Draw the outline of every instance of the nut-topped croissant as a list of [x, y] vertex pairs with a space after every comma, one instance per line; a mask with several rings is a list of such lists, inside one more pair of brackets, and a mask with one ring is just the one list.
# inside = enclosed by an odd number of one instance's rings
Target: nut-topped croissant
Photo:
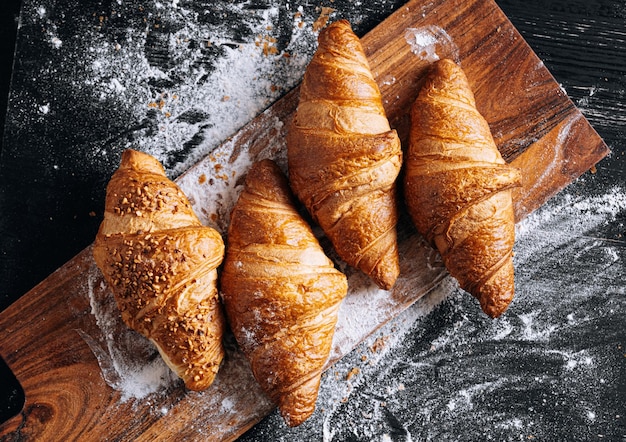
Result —
[[321, 374], [329, 356], [340, 304], [347, 292], [347, 278], [336, 269], [319, 244], [310, 227], [297, 211], [286, 178], [272, 160], [263, 160], [254, 164], [247, 175], [244, 188], [232, 212], [228, 235], [228, 246], [221, 281], [222, 296], [231, 328], [243, 352], [249, 360], [255, 377], [263, 389], [278, 407], [287, 425], [298, 426], [313, 413], [320, 383]]
[[301, 87], [298, 107], [287, 137], [289, 177], [293, 190], [331, 241], [338, 255], [350, 265], [360, 269], [382, 288], [387, 289], [392, 287], [399, 273], [396, 229], [397, 215], [395, 182], [403, 163], [400, 142], [395, 130], [391, 130], [383, 108], [381, 94], [371, 72], [361, 44], [347, 21], [341, 20], [331, 24], [320, 33], [318, 48], [305, 73]]
[[217, 290], [217, 268], [223, 260], [224, 245], [221, 235], [214, 229], [203, 226], [193, 211], [186, 197], [176, 184], [168, 179], [161, 164], [150, 155], [132, 150], [123, 152], [121, 164], [112, 177], [107, 187], [104, 218], [94, 242], [93, 255], [114, 295], [123, 320], [127, 325], [153, 342], [167, 364], [184, 382], [186, 387], [192, 390], [202, 390], [208, 387], [213, 381], [224, 355], [222, 343], [225, 322]]
[[521, 176], [518, 170], [505, 163], [498, 150], [487, 123], [477, 110], [473, 93], [463, 70], [454, 61], [443, 59], [433, 65], [412, 108], [412, 122], [408, 151], [406, 155], [405, 198], [410, 215], [419, 232], [439, 251], [450, 274], [458, 280], [461, 287], [479, 300], [482, 310], [491, 317], [497, 317], [505, 311], [514, 296], [514, 271], [512, 258], [515, 232], [511, 189], [520, 185]]

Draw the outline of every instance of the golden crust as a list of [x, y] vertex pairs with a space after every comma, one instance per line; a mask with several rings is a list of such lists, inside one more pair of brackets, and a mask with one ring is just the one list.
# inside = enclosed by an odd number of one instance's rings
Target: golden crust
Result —
[[283, 417], [290, 426], [299, 425], [311, 415], [315, 407], [322, 370], [329, 356], [340, 303], [347, 293], [347, 279], [326, 256], [310, 228], [295, 208], [286, 179], [276, 164], [268, 159], [254, 164], [247, 175], [244, 188], [232, 212], [227, 252], [221, 279], [222, 296], [232, 330], [242, 350], [249, 360], [255, 377], [263, 389], [278, 406]]
[[217, 291], [217, 269], [223, 258], [224, 244], [220, 234], [212, 228], [202, 226], [181, 190], [167, 178], [161, 164], [151, 156], [137, 151], [128, 150], [123, 153], [121, 165], [110, 180], [107, 190], [104, 219], [95, 240], [93, 255], [114, 295], [123, 320], [128, 326], [154, 342], [165, 361], [183, 381], [188, 389], [203, 390], [212, 383], [224, 355], [222, 340], [225, 323]]
[[476, 109], [474, 97], [464, 73], [452, 60], [442, 60], [434, 64], [412, 108], [412, 123], [404, 183], [404, 193], [410, 215], [419, 232], [427, 238], [439, 251], [450, 274], [456, 278], [462, 287], [478, 299], [484, 312], [493, 318], [505, 312], [514, 295], [514, 274], [512, 258], [515, 231], [511, 189], [520, 185], [520, 175], [518, 170], [507, 165], [500, 155], [486, 122]]
[[395, 131], [390, 129], [384, 110], [379, 89], [372, 75], [360, 42], [346, 20], [340, 20], [330, 25], [320, 33], [318, 48], [306, 71], [300, 91], [300, 99], [295, 117], [287, 137], [289, 176], [293, 190], [329, 238], [340, 257], [353, 267], [359, 268], [384, 289], [391, 289], [399, 273], [396, 231], [397, 211], [395, 182], [401, 168], [402, 156], [400, 142]]

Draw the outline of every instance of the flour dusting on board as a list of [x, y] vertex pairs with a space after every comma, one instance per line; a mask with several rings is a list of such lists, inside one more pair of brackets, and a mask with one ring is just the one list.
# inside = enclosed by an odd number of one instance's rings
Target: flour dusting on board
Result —
[[285, 140], [286, 136], [284, 124], [279, 118], [273, 116], [271, 108], [263, 114], [274, 124], [260, 125], [265, 130], [272, 132], [274, 141], [260, 149], [253, 159], [250, 151], [255, 139], [249, 141], [241, 140], [241, 134], [237, 134], [226, 142], [214, 149], [208, 157], [201, 161], [177, 179], [177, 183], [187, 196], [195, 212], [203, 224], [216, 228], [224, 236], [227, 232], [231, 211], [242, 189], [247, 172], [254, 161], [269, 158], [273, 160], [286, 171], [286, 151]]
[[169, 368], [160, 356], [155, 346], [142, 336], [129, 329], [123, 322], [112, 294], [106, 285], [95, 263], [88, 271], [86, 285], [91, 307], [91, 312], [101, 333], [101, 336], [90, 336], [79, 330], [80, 336], [84, 339], [98, 360], [104, 380], [115, 390], [120, 392], [122, 402], [132, 399], [142, 399], [153, 393], [163, 393], [180, 383], [177, 377]]
[[431, 63], [441, 59], [447, 58], [460, 62], [459, 49], [445, 30], [435, 25], [430, 25], [422, 27], [407, 29], [405, 33], [405, 39], [411, 48], [412, 52], [423, 60]]

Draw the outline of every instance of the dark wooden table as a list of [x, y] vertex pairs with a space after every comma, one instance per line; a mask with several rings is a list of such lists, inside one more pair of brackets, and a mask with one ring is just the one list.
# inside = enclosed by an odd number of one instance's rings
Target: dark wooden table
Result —
[[[316, 416], [296, 430], [286, 429], [275, 412], [255, 427], [241, 440], [558, 440], [624, 440], [626, 434], [626, 176], [626, 4], [620, 0], [580, 1], [500, 0], [499, 5], [613, 152], [520, 226], [517, 256], [518, 298], [504, 317], [495, 322], [481, 316], [472, 300], [448, 281], [333, 367], [324, 377]], [[189, 34], [199, 73], [219, 69], [225, 51], [237, 50], [238, 42], [255, 40], [270, 51], [293, 47], [290, 30], [299, 5], [304, 16], [320, 16], [322, 6], [335, 8], [333, 16], [351, 18], [358, 34], [364, 34], [402, 5], [402, 1], [277, 2], [250, 0], [239, 3], [171, 1], [159, 2], [100, 1], [24, 0], [18, 35], [0, 168], [0, 310], [10, 304], [91, 243], [102, 216], [104, 189], [122, 148], [158, 131], [161, 112], [176, 104], [173, 96], [158, 96], [159, 88], [189, 84], [179, 78], [154, 78], [147, 93], [153, 93], [153, 107], [143, 120], [134, 120], [133, 103], [121, 103], [110, 97], [123, 95], [125, 85], [111, 75], [106, 84], [88, 83], [97, 75], [102, 79], [104, 51], [113, 58], [120, 44], [130, 45], [128, 29], [149, 23], [143, 57], [155, 65], [191, 62], [180, 54], [169, 52], [168, 32], [182, 28], [188, 19], [214, 28], [221, 45], [209, 43], [212, 37]], [[202, 124], [206, 116], [199, 111], [186, 113], [182, 118], [197, 129], [194, 138], [180, 140], [183, 147], [166, 154], [165, 166], [174, 178], [195, 162], [194, 149], [205, 144], [213, 129]], [[256, 34], [245, 12], [251, 10], [274, 23], [271, 40]], [[268, 85], [267, 99], [249, 111], [249, 119], [293, 85]], [[3, 396], [2, 410], [18, 401], [11, 386]], [[94, 46], [89, 64], [71, 54], [90, 53], [88, 45]], [[120, 62], [119, 72], [139, 70]], [[222, 100], [238, 100], [237, 96], [222, 96]], [[245, 124], [245, 108], [238, 117]], [[100, 99], [93, 100], [96, 85]]]

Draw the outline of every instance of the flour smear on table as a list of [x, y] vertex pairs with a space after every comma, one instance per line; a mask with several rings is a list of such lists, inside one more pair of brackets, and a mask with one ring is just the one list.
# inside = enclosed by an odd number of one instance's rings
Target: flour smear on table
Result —
[[189, 168], [298, 83], [317, 45], [317, 32], [312, 29], [315, 21], [329, 19], [333, 10], [312, 11], [299, 6], [256, 4], [204, 3], [117, 0], [107, 7], [94, 4], [92, 12], [84, 5], [85, 14], [73, 17], [71, 29], [62, 16], [72, 5], [26, 2], [24, 16], [41, 28], [51, 62], [40, 73], [32, 72], [40, 91], [40, 102], [15, 107], [22, 114], [34, 106], [31, 119], [53, 121], [67, 108], [66, 104], [50, 101], [53, 96], [46, 88], [56, 88], [75, 100], [92, 121], [112, 121], [110, 138], [92, 139], [75, 149], [95, 166], [112, 170], [123, 148], [135, 148], [152, 154], [165, 166], [171, 176], [176, 176]]
[[[225, 140], [298, 82], [315, 47], [315, 36], [295, 10], [292, 39], [286, 49], [279, 52], [270, 31], [280, 12], [277, 7], [252, 11], [248, 20], [255, 38], [242, 42], [232, 41], [193, 19], [185, 20], [176, 19], [177, 23], [185, 23], [182, 28], [168, 36], [169, 56], [175, 63], [167, 68], [158, 66], [146, 59], [143, 49], [145, 42], [141, 36], [130, 39], [138, 46], [119, 47], [104, 43], [92, 46], [94, 56], [90, 78], [100, 80], [100, 100], [111, 94], [124, 101], [134, 103], [134, 114], [140, 116], [152, 110], [157, 128], [151, 135], [137, 138], [132, 146], [155, 156], [176, 175], [187, 169]], [[207, 47], [218, 46], [222, 53], [209, 68], [202, 61], [207, 56], [201, 47], [188, 48], [191, 40]], [[173, 86], [160, 89], [156, 95], [145, 95], [152, 90], [145, 85], [159, 81]], [[172, 158], [191, 141], [194, 148], [180, 155], [183, 161], [173, 163]], [[109, 84], [102, 83], [102, 79], [112, 76]], [[183, 9], [175, 9], [170, 14], [184, 13]]]

